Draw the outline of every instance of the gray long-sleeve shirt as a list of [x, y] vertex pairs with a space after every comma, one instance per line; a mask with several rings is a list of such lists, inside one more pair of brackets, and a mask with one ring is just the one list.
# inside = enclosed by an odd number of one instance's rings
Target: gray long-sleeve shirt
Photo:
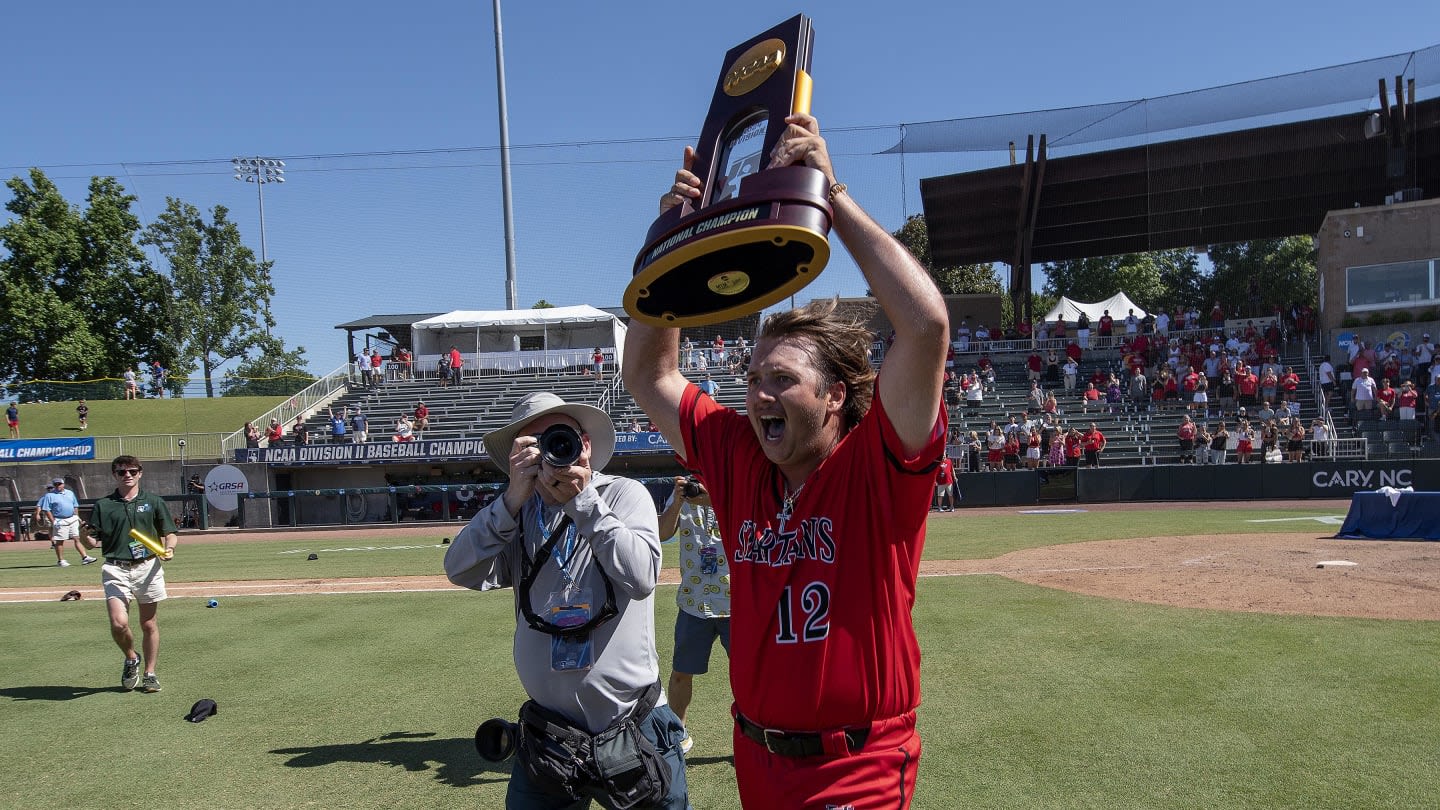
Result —
[[[604, 603], [606, 592], [601, 570], [611, 579], [618, 614], [591, 633], [594, 661], [588, 670], [554, 671], [551, 667], [551, 636], [528, 627], [517, 605], [513, 655], [521, 682], [531, 699], [597, 734], [628, 712], [658, 675], [653, 598], [661, 556], [654, 500], [638, 482], [595, 472], [590, 485], [562, 508], [573, 521], [579, 536], [567, 568], [579, 587], [590, 589], [595, 612]], [[512, 584], [518, 589], [523, 575], [521, 545], [533, 561], [544, 540], [538, 525], [543, 513], [537, 497], [527, 502], [517, 517], [508, 513], [503, 498], [497, 498], [460, 531], [446, 552], [444, 564], [450, 582], [480, 591]], [[540, 571], [529, 594], [519, 593], [517, 598], [528, 598], [532, 610], [543, 616], [546, 599], [564, 586], [560, 568], [553, 554]], [[545, 529], [551, 532], [561, 518], [557, 511]]]

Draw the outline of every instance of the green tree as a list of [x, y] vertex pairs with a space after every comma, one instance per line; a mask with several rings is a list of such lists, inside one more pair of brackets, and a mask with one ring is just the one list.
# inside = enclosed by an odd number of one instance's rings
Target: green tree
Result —
[[298, 347], [292, 351], [285, 350], [283, 343], [274, 337], [261, 335], [251, 356], [244, 359], [230, 372], [223, 377], [220, 388], [222, 396], [240, 396], [289, 395], [297, 393], [315, 382], [317, 378], [308, 372], [304, 347]]
[[0, 228], [0, 244], [6, 249], [0, 267], [0, 376], [11, 381], [31, 379], [79, 380], [118, 375], [145, 357], [173, 362], [173, 347], [164, 339], [169, 294], [163, 277], [153, 271], [135, 241], [140, 222], [129, 210], [134, 201], [113, 178], [91, 178], [87, 207], [83, 212], [68, 203], [43, 171], [31, 169], [28, 180], [17, 176], [6, 183], [13, 196], [5, 206], [15, 217]]
[[[1319, 284], [1314, 243], [1310, 236], [1293, 236], [1283, 238], [1250, 241], [1211, 246], [1209, 254], [1213, 269], [1205, 289], [1207, 299], [1212, 302], [1219, 300], [1229, 312], [1239, 305], [1250, 317], [1272, 311], [1276, 304], [1286, 308], [1293, 303], [1313, 303], [1318, 301]], [[1258, 296], [1258, 301], [1251, 302], [1252, 293]]]
[[1203, 277], [1199, 270], [1198, 259], [1188, 248], [1088, 258], [1047, 263], [1043, 268], [1046, 275], [1045, 293], [1084, 302], [1101, 301], [1122, 291], [1143, 309], [1150, 309], [1182, 303], [1192, 303], [1202, 285]]
[[991, 263], [982, 264], [936, 267], [932, 259], [927, 224], [923, 214], [917, 214], [909, 217], [901, 228], [893, 233], [894, 237], [909, 250], [921, 265], [927, 269], [942, 294], [990, 294], [1006, 295], [1006, 288]]
[[532, 305], [532, 309], [543, 309], [556, 308], [555, 305], [542, 298]]
[[228, 218], [228, 208], [216, 204], [207, 223], [192, 204], [168, 197], [166, 209], [146, 230], [141, 243], [155, 246], [169, 263], [174, 293], [173, 337], [182, 358], [193, 358], [201, 368], [208, 396], [214, 396], [214, 376], [217, 368], [230, 361], [247, 357], [248, 351], [262, 344], [271, 325], [267, 307], [274, 292], [269, 275], [269, 263], [258, 262], [252, 251], [241, 242], [239, 230]]

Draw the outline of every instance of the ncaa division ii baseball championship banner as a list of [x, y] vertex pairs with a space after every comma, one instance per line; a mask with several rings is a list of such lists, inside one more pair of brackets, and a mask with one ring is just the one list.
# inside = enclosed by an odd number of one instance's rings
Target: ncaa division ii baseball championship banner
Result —
[[52, 438], [31, 440], [10, 440], [0, 441], [0, 462], [23, 462], [91, 460], [95, 459], [95, 442], [93, 438]]
[[[478, 438], [400, 442], [373, 442], [358, 444], [285, 445], [265, 448], [239, 448], [234, 451], [234, 462], [286, 465], [324, 464], [328, 465], [421, 462], [445, 460], [474, 460], [486, 457], [482, 440]], [[658, 432], [628, 433], [617, 433], [616, 454], [635, 453], [671, 452], [671, 447]], [[93, 459], [93, 441], [90, 454]]]

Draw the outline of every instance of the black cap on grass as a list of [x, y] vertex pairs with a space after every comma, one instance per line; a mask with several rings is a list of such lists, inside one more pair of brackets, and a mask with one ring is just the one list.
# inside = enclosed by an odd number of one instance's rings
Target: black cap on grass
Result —
[[61, 597], [60, 601], [64, 602], [71, 601], [77, 601], [81, 600], [82, 596], [81, 592], [78, 589], [69, 591]]
[[310, 561], [318, 560], [319, 558], [317, 553], [310, 553], [306, 559]]
[[189, 722], [196, 723], [202, 722], [210, 716], [218, 714], [218, 706], [214, 700], [208, 698], [197, 701], [192, 707], [190, 713], [186, 715], [184, 719]]

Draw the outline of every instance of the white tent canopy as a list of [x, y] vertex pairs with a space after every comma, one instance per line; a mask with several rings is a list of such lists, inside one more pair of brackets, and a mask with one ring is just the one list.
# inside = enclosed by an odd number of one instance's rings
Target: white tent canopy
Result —
[[1078, 302], [1062, 296], [1059, 301], [1043, 318], [1046, 323], [1053, 323], [1063, 317], [1067, 324], [1073, 327], [1082, 312], [1089, 316], [1093, 329], [1098, 329], [1098, 321], [1107, 310], [1117, 323], [1123, 322], [1132, 309], [1138, 319], [1145, 317], [1147, 312], [1136, 304], [1122, 291], [1107, 299], [1093, 303]]
[[[546, 366], [589, 364], [591, 352], [598, 347], [619, 366], [627, 327], [616, 317], [589, 305], [522, 310], [480, 311], [454, 311], [411, 324], [416, 358], [439, 355], [454, 345], [466, 356], [478, 360], [476, 367], [507, 368], [522, 356], [540, 356]], [[521, 338], [527, 338], [526, 343], [540, 348], [521, 352]]]

